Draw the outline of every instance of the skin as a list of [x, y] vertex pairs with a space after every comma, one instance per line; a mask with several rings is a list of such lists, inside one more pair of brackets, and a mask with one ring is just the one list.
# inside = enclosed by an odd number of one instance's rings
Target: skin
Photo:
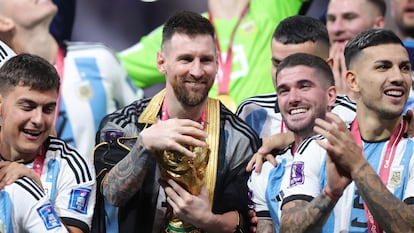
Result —
[[0, 152], [4, 159], [11, 161], [22, 160], [27, 162], [33, 160], [37, 154], [40, 147], [47, 138], [51, 131], [53, 125], [54, 115], [56, 104], [57, 94], [57, 90], [41, 91], [36, 91], [24, 86], [18, 86], [6, 96], [1, 95], [0, 114], [2, 118], [0, 136]]
[[316, 118], [324, 118], [325, 113], [329, 111], [329, 107], [333, 105], [335, 101], [336, 95], [335, 87], [329, 87], [319, 78], [313, 78], [319, 75], [313, 68], [305, 66], [296, 66], [283, 69], [279, 74], [277, 78], [277, 85], [278, 103], [283, 119], [287, 126], [295, 135], [295, 143], [299, 143], [309, 136], [314, 134], [313, 131], [314, 122]]
[[[321, 42], [314, 42], [310, 41], [302, 43], [296, 44], [284, 44], [278, 41], [273, 38], [271, 42], [272, 59], [272, 80], [276, 90], [276, 78], [275, 76], [277, 69], [278, 64], [285, 58], [290, 55], [299, 52], [311, 54], [322, 58], [327, 60], [328, 64], [332, 65], [332, 61], [329, 57], [329, 47], [325, 45]], [[263, 162], [263, 158], [270, 162], [276, 167], [276, 161], [274, 157], [270, 152], [275, 148], [282, 148], [294, 141], [294, 135], [291, 133], [285, 133], [271, 136], [263, 139], [263, 143], [256, 154], [252, 158], [249, 162], [246, 168], [246, 172], [251, 172], [254, 167], [255, 172], [260, 173]]]
[[413, 39], [414, 35], [412, 34], [405, 33], [405, 29], [410, 29], [412, 31], [414, 28], [414, 2], [410, 0], [390, 0], [390, 8], [391, 16], [394, 21], [397, 27], [396, 27], [398, 35], [401, 39]]
[[346, 85], [345, 77], [346, 69], [343, 52], [346, 44], [349, 40], [353, 38], [359, 33], [365, 30], [373, 28], [385, 28], [385, 20], [381, 13], [373, 4], [369, 3], [365, 0], [349, 0], [345, 1], [341, 0], [330, 0], [327, 11], [326, 18], [326, 23], [331, 45], [330, 56], [333, 60], [333, 65], [332, 69], [334, 73], [338, 93], [347, 95], [354, 99], [353, 94]]
[[[158, 70], [166, 76], [166, 102], [169, 119], [157, 123], [145, 129], [140, 134], [143, 144], [137, 144], [138, 149], [143, 147], [153, 155], [155, 151], [164, 150], [175, 150], [188, 156], [196, 156], [182, 145], [206, 146], [205, 138], [207, 137], [202, 125], [196, 121], [201, 117], [206, 104], [208, 91], [212, 85], [218, 68], [217, 56], [213, 37], [206, 35], [198, 35], [190, 37], [183, 34], [174, 34], [170, 41], [165, 42], [157, 57]], [[233, 232], [237, 224], [238, 216], [235, 210], [219, 215], [211, 212], [205, 185], [198, 196], [192, 195], [171, 179], [161, 181], [167, 196], [167, 201], [172, 207], [174, 212], [182, 219], [208, 232]], [[105, 197], [112, 203], [116, 205], [121, 205], [139, 190], [145, 177], [145, 165], [134, 153], [130, 153], [113, 168], [106, 176], [103, 182], [103, 189]]]
[[[320, 78], [316, 78], [319, 74], [312, 68], [305, 66], [296, 66], [283, 69], [276, 78], [276, 88], [278, 96], [278, 104], [283, 118], [287, 126], [294, 134], [295, 143], [298, 145], [306, 138], [314, 134], [313, 129], [315, 119], [319, 117], [324, 117], [325, 114], [334, 103], [336, 98], [336, 91], [334, 86], [329, 86]], [[274, 226], [272, 220], [259, 220], [257, 226], [257, 232], [274, 232]], [[299, 113], [294, 112], [299, 111]]]
[[[408, 97], [411, 84], [411, 68], [407, 53], [403, 46], [396, 44], [386, 44], [365, 48], [361, 53], [351, 64], [351, 68], [347, 73], [347, 80], [350, 87], [357, 94], [357, 117], [362, 138], [368, 141], [380, 141], [389, 138], [401, 120], [403, 108]], [[315, 132], [320, 133], [329, 140], [325, 142], [318, 141], [320, 145], [327, 150], [329, 157], [327, 172], [328, 180], [327, 191], [334, 195], [341, 195], [343, 191], [350, 182], [353, 180], [369, 209], [384, 231], [389, 232], [414, 232], [414, 209], [395, 197], [385, 186], [378, 175], [364, 158], [362, 150], [356, 143], [342, 120], [333, 114], [327, 114], [326, 120], [316, 119]], [[299, 219], [303, 221], [300, 230], [308, 230], [312, 227], [324, 222], [330, 210], [328, 203], [321, 200], [322, 194], [309, 203], [302, 201], [293, 201], [283, 206], [282, 223], [287, 232], [293, 232], [289, 226]], [[319, 205], [327, 208], [324, 209], [314, 208], [317, 203], [314, 200], [320, 201]], [[300, 218], [305, 215], [313, 216], [313, 218]]]

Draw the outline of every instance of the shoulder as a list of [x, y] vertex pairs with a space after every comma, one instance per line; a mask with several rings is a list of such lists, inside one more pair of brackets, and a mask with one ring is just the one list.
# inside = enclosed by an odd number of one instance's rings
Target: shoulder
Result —
[[6, 186], [5, 189], [7, 192], [12, 193], [13, 196], [15, 200], [26, 198], [30, 198], [36, 200], [34, 201], [38, 201], [41, 199], [46, 196], [46, 195], [42, 189], [40, 188], [38, 184], [31, 179], [27, 177], [18, 178], [15, 182], [10, 185]]
[[270, 109], [274, 110], [274, 108], [276, 103], [277, 97], [276, 93], [272, 93], [270, 94], [266, 94], [254, 96], [247, 99], [246, 99], [240, 103], [236, 112], [236, 115], [240, 115], [245, 112], [250, 112], [259, 109]]
[[315, 135], [306, 139], [299, 145], [295, 154], [295, 156], [298, 155], [307, 155], [311, 154], [313, 156], [306, 156], [309, 157], [316, 158], [317, 155], [323, 155], [323, 157], [326, 153], [326, 151], [315, 141], [320, 140], [327, 140], [321, 135]]
[[143, 99], [137, 100], [126, 106], [104, 117], [103, 121], [102, 119], [101, 128], [103, 123], [104, 124], [111, 123], [117, 125], [122, 128], [129, 124], [136, 124], [138, 120], [138, 118], [142, 113], [148, 105], [151, 99], [149, 98], [145, 98]]
[[65, 58], [75, 58], [88, 57], [92, 57], [99, 60], [100, 61], [112, 62], [116, 62], [120, 64], [116, 55], [115, 51], [104, 44], [103, 43], [91, 42], [66, 42], [66, 53]]
[[60, 163], [62, 171], [68, 170], [72, 171], [75, 176], [77, 183], [81, 183], [94, 181], [94, 176], [95, 176], [91, 161], [89, 159], [86, 155], [82, 155], [73, 147], [61, 139], [54, 137], [50, 136], [45, 144], [46, 152], [46, 160], [50, 160], [54, 159]]
[[257, 137], [257, 135], [251, 127], [239, 117], [226, 108], [223, 104], [220, 103], [220, 117], [221, 121], [224, 125], [225, 130], [229, 130], [231, 129], [235, 131], [239, 132], [249, 137]]

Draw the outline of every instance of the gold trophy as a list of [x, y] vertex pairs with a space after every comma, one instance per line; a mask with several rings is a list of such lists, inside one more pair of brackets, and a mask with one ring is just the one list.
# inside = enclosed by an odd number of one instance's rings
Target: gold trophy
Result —
[[[157, 154], [157, 162], [159, 166], [162, 179], [163, 178], [168, 178], [172, 179], [193, 195], [197, 195], [201, 193], [201, 189], [205, 182], [205, 179], [204, 179], [209, 158], [210, 150], [206, 147], [187, 146], [186, 148], [193, 152], [197, 157], [192, 158], [175, 151], [162, 151]], [[184, 232], [191, 233], [199, 233], [202, 231], [192, 225], [181, 220], [171, 211], [168, 216], [168, 222], [165, 231], [167, 233], [180, 233]]]

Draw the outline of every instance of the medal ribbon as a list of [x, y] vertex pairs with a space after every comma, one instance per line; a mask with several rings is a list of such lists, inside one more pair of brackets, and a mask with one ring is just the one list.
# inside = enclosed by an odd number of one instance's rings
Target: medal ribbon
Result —
[[60, 86], [57, 100], [55, 114], [54, 125], [56, 125], [58, 119], [60, 108], [61, 95], [63, 83], [64, 67], [64, 52], [63, 48], [59, 47], [58, 50], [56, 60], [56, 69], [60, 78]]
[[41, 177], [42, 172], [45, 158], [45, 150], [43, 145], [42, 145], [39, 150], [39, 154], [35, 157], [35, 159], [33, 163], [33, 168], [32, 168], [36, 173], [39, 176], [37, 177]]
[[[398, 144], [405, 133], [407, 125], [407, 122], [404, 120], [395, 130], [392, 135], [388, 143], [382, 163], [380, 168], [379, 175], [381, 179], [385, 186], [387, 186], [389, 174], [390, 174], [390, 168], [395, 156], [395, 152]], [[381, 228], [370, 212], [365, 202], [364, 203], [364, 208], [367, 220], [369, 233], [384, 232]], [[354, 138], [358, 145], [362, 146], [362, 141], [358, 123], [356, 118], [352, 124], [351, 128], [351, 132]]]
[[[233, 28], [225, 61], [223, 61], [221, 53], [222, 52], [220, 46], [218, 38], [217, 33], [216, 34], [215, 40], [216, 44], [219, 54], [218, 59], [221, 72], [218, 73], [217, 78], [218, 82], [219, 94], [228, 94], [229, 88], [230, 78], [232, 67], [232, 48], [236, 32], [242, 21], [245, 17], [247, 13], [249, 8], [249, 4], [247, 4], [245, 8], [242, 12], [237, 22], [235, 27]], [[208, 12], [208, 17], [210, 22], [214, 25], [214, 20], [212, 15], [211, 12]]]
[[[162, 109], [161, 120], [168, 120], [169, 118], [165, 101], [165, 98], [162, 105]], [[202, 115], [198, 122], [201, 124], [202, 124], [203, 128], [204, 130], [206, 126], [205, 127], [206, 117], [207, 117], [206, 114], [206, 107], [203, 111]]]

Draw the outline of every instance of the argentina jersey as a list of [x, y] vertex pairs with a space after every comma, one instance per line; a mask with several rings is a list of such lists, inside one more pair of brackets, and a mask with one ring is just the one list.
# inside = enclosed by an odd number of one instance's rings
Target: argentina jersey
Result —
[[48, 197], [34, 181], [26, 177], [20, 178], [10, 185], [7, 185], [4, 189], [0, 190], [0, 232], [3, 233], [26, 232], [30, 233], [47, 232], [53, 233], [68, 232], [60, 220], [50, 202]]
[[276, 232], [278, 232], [280, 222], [282, 202], [285, 197], [288, 193], [285, 193], [285, 187], [293, 186], [298, 182], [303, 182], [303, 176], [299, 175], [295, 175], [295, 171], [298, 170], [298, 163], [293, 162], [297, 159], [293, 159], [298, 156], [300, 157], [307, 150], [311, 150], [315, 139], [319, 139], [322, 137], [320, 135], [316, 135], [311, 137], [304, 140], [298, 147], [295, 153], [294, 157], [292, 156], [293, 144], [281, 156], [277, 156], [276, 158], [278, 162], [277, 166], [270, 171], [265, 195], [268, 208], [271, 216], [274, 223]]
[[[277, 93], [265, 94], [251, 97], [243, 101], [239, 106], [236, 112], [236, 114], [246, 122], [259, 136], [261, 138], [267, 137], [282, 132], [286, 132], [286, 129], [283, 129], [283, 122], [281, 114], [277, 104]], [[337, 95], [335, 103], [331, 111], [339, 116], [349, 126], [355, 117], [356, 105], [349, 97], [342, 95]]]
[[82, 154], [91, 157], [96, 132], [100, 122], [104, 116], [142, 97], [142, 90], [138, 90], [133, 84], [120, 63], [114, 55], [108, 48], [101, 44], [95, 43], [76, 43], [72, 42], [67, 44], [66, 54], [64, 58], [63, 73], [61, 80], [60, 100], [58, 104], [58, 116], [56, 126], [57, 136], [73, 146]]
[[[50, 136], [44, 145], [45, 149], [45, 158], [42, 164], [41, 177], [40, 177], [44, 190], [50, 198], [54, 208], [59, 214], [63, 222], [70, 221], [71, 224], [87, 231], [90, 229], [96, 196], [96, 189], [95, 172], [90, 160], [88, 157], [80, 155], [75, 149], [60, 139]], [[37, 165], [33, 162], [25, 165], [30, 168]]]
[[[346, 189], [343, 195], [339, 200], [334, 209], [334, 214], [330, 216], [330, 221], [325, 225], [324, 232], [339, 232], [343, 231], [352, 232], [368, 232], [368, 227], [366, 215], [364, 209], [363, 200], [353, 181]], [[404, 201], [414, 197], [414, 185], [413, 150], [414, 142], [410, 139], [402, 138], [397, 147], [394, 159], [390, 161], [387, 185], [388, 190], [392, 193], [399, 199]], [[364, 142], [363, 143], [365, 157], [377, 173], [379, 173], [382, 161], [389, 141], [371, 142]]]

